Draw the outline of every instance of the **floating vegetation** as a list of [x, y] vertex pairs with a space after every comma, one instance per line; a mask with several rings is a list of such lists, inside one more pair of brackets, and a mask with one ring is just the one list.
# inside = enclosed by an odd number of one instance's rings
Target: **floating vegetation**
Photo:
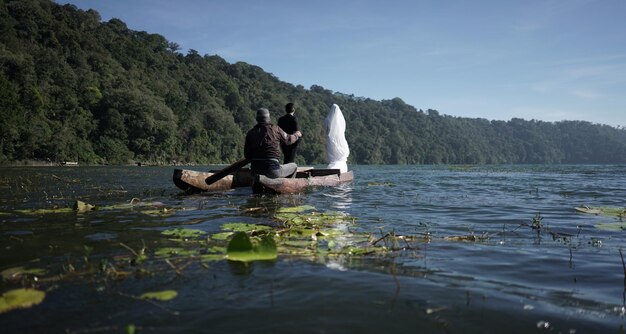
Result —
[[277, 249], [275, 241], [270, 235], [266, 235], [259, 238], [251, 238], [244, 232], [236, 232], [233, 236], [229, 243], [226, 251], [228, 260], [234, 261], [247, 262], [261, 260], [275, 260], [277, 257]]
[[45, 296], [45, 292], [33, 289], [15, 289], [3, 293], [0, 297], [0, 313], [8, 312], [9, 311], [20, 308], [29, 308], [35, 305], [39, 304], [44, 300]]
[[226, 240], [231, 237], [234, 233], [235, 232], [220, 232], [222, 233], [217, 233], [210, 235], [210, 239], [218, 241], [221, 240]]
[[162, 291], [150, 292], [143, 293], [143, 294], [139, 296], [139, 298], [144, 299], [149, 299], [161, 301], [168, 301], [174, 299], [178, 295], [177, 291], [173, 290], [166, 290]]
[[[184, 269], [194, 263], [199, 263], [207, 269], [209, 262], [226, 260], [247, 263], [255, 261], [273, 261], [282, 256], [292, 256], [306, 258], [315, 261], [332, 262], [338, 264], [338, 268], [344, 268], [341, 263], [355, 257], [381, 257], [392, 256], [398, 252], [409, 252], [419, 248], [419, 243], [428, 243], [436, 239], [448, 242], [486, 242], [492, 236], [487, 233], [482, 234], [456, 235], [436, 238], [429, 233], [418, 233], [411, 235], [398, 235], [395, 231], [387, 232], [380, 231], [380, 236], [352, 231], [351, 227], [355, 222], [355, 218], [340, 212], [331, 211], [321, 212], [311, 205], [301, 205], [266, 211], [275, 213], [264, 223], [259, 224], [239, 222], [230, 222], [222, 224], [219, 231], [211, 233], [197, 229], [177, 227], [159, 232], [162, 238], [148, 244], [150, 249], [143, 240], [130, 246], [120, 242], [119, 245], [127, 250], [126, 254], [117, 254], [109, 259], [100, 259], [100, 263], [91, 262], [90, 255], [94, 249], [87, 247], [81, 261], [64, 263], [61, 273], [45, 278], [46, 271], [41, 269], [18, 267], [6, 269], [1, 273], [4, 280], [20, 280], [23, 284], [49, 282], [86, 277], [97, 280], [119, 280], [131, 277], [151, 277], [161, 272], [173, 271], [178, 275], [182, 275]], [[565, 234], [553, 233], [543, 226], [541, 216], [537, 213], [530, 223], [523, 224], [539, 232], [545, 230], [551, 233], [554, 238], [562, 238]], [[134, 200], [121, 206], [125, 208], [146, 203]], [[160, 299], [144, 293], [140, 299]], [[99, 209], [85, 206], [86, 212]]]
[[76, 211], [75, 209], [68, 207], [51, 207], [53, 208], [43, 209], [19, 209], [14, 211], [17, 213], [31, 215], [51, 214], [68, 213], [72, 213]]
[[488, 233], [484, 233], [486, 234], [478, 235], [471, 234], [469, 235], [451, 236], [447, 236], [443, 238], [444, 240], [449, 241], [459, 241], [474, 242], [485, 241], [489, 240], [490, 237]]
[[367, 185], [369, 187], [375, 187], [379, 186], [384, 187], [391, 187], [395, 186], [395, 184], [388, 182], [383, 182], [385, 183], [379, 182], [368, 182]]
[[270, 226], [254, 224], [240, 223], [226, 223], [221, 226], [221, 229], [225, 231], [242, 232], [268, 231], [272, 229]]
[[171, 215], [175, 213], [175, 211], [174, 209], [170, 209], [163, 207], [163, 208], [152, 210], [142, 210], [141, 213], [152, 216], [167, 216]]
[[4, 280], [12, 281], [10, 280], [17, 280], [25, 276], [41, 276], [46, 274], [46, 270], [38, 268], [27, 269], [23, 267], [14, 267], [3, 270], [0, 275]]
[[542, 222], [543, 218], [540, 213], [537, 213], [533, 218], [531, 227], [536, 230], [541, 230], [542, 226], [543, 228]]
[[300, 227], [317, 228], [325, 227], [335, 225], [338, 223], [349, 221], [353, 221], [353, 219], [342, 213], [329, 211], [324, 213], [314, 212], [306, 214], [287, 213], [279, 212], [274, 216], [274, 219], [287, 227], [300, 226]]
[[576, 211], [584, 213], [598, 215], [615, 217], [622, 218], [626, 218], [626, 208], [610, 207], [590, 207], [583, 205], [583, 206], [575, 208]]
[[277, 210], [278, 213], [301, 213], [303, 212], [315, 210], [315, 207], [314, 207], [310, 205], [301, 205], [303, 206], [287, 207], [283, 207]]
[[615, 222], [613, 223], [604, 223], [596, 224], [595, 227], [601, 230], [612, 231], [622, 231], [626, 229], [626, 222]]
[[190, 256], [197, 255], [200, 253], [196, 250], [188, 250], [183, 248], [177, 247], [164, 247], [156, 250], [155, 249], [154, 255], [157, 257], [161, 257], [184, 256]]
[[205, 232], [197, 229], [175, 228], [176, 229], [171, 229], [163, 231], [160, 233], [162, 234], [169, 237], [181, 239], [192, 238], [198, 237], [204, 234], [205, 234]]
[[92, 211], [124, 210], [137, 208], [142, 209], [141, 212], [150, 215], [168, 215], [172, 214], [177, 210], [166, 208], [164, 204], [160, 202], [144, 202], [137, 198], [133, 198], [127, 203], [123, 203], [105, 206], [98, 206], [78, 200], [73, 203], [71, 207], [66, 207], [54, 206], [50, 208], [28, 209], [22, 209], [14, 210], [14, 212], [22, 214], [33, 215], [59, 214], [76, 213], [80, 213]]
[[84, 202], [79, 200], [77, 200], [74, 205], [73, 209], [78, 212], [83, 212], [90, 211], [95, 209], [95, 206]]

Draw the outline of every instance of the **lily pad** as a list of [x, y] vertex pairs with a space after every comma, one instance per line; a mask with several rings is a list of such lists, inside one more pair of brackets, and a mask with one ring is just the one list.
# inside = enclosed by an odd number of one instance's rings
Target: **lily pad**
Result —
[[198, 252], [193, 250], [189, 250], [181, 248], [175, 247], [163, 247], [165, 248], [160, 248], [155, 251], [154, 255], [158, 257], [182, 256], [190, 256], [198, 254]]
[[162, 301], [168, 301], [174, 299], [177, 295], [177, 291], [173, 290], [163, 290], [165, 291], [148, 292], [141, 295], [140, 298], [145, 299], [152, 299]]
[[327, 212], [321, 213], [314, 212], [305, 214], [289, 213], [282, 213], [275, 215], [275, 219], [284, 223], [284, 225], [293, 227], [295, 226], [310, 227], [318, 227], [329, 226], [347, 221], [353, 218], [340, 213], [334, 212]]
[[0, 313], [8, 312], [9, 311], [20, 308], [30, 308], [30, 307], [41, 303], [45, 297], [45, 292], [37, 290], [31, 289], [15, 289], [6, 292], [0, 296]]
[[42, 214], [51, 214], [66, 213], [70, 213], [74, 212], [74, 208], [65, 207], [64, 208], [60, 208], [40, 209], [23, 209], [15, 210], [15, 212], [25, 214], [35, 214], [33, 215]]
[[197, 237], [202, 235], [206, 233], [205, 232], [200, 230], [194, 229], [176, 228], [174, 229], [166, 230], [161, 232], [161, 234], [172, 237], [179, 238], [188, 238]]
[[223, 233], [218, 233], [211, 235], [211, 239], [216, 240], [226, 240], [233, 235], [234, 232], [221, 232]]
[[153, 207], [160, 208], [165, 206], [162, 202], [144, 202], [137, 198], [133, 198], [127, 203], [114, 204], [107, 206], [97, 207], [98, 210], [110, 210], [131, 209], [137, 207]]
[[616, 222], [614, 223], [602, 223], [595, 225], [595, 227], [601, 230], [612, 231], [622, 231], [626, 229], [626, 222]]
[[0, 274], [1, 277], [6, 280], [11, 280], [19, 278], [25, 275], [46, 275], [46, 270], [38, 268], [27, 269], [23, 267], [13, 267], [3, 270]]
[[315, 210], [315, 207], [310, 205], [301, 205], [303, 206], [289, 207], [284, 207], [277, 210], [278, 213], [300, 213], [308, 211]]
[[625, 217], [626, 215], [626, 208], [610, 207], [595, 207], [581, 206], [574, 209], [579, 212], [590, 214], [606, 216]]
[[251, 224], [243, 223], [226, 223], [221, 226], [221, 229], [227, 231], [241, 232], [260, 231], [267, 231], [271, 230], [271, 227], [264, 225]]
[[273, 260], [277, 258], [277, 248], [274, 239], [270, 236], [265, 236], [259, 239], [255, 238], [254, 243], [248, 235], [244, 232], [236, 232], [230, 241], [227, 247], [227, 252], [228, 260], [234, 261], [247, 262], [261, 260]]
[[141, 213], [152, 216], [166, 216], [174, 214], [177, 211], [173, 209], [169, 209], [165, 207], [162, 208], [149, 210], [145, 210], [141, 211]]
[[203, 262], [207, 262], [224, 260], [225, 259], [225, 255], [223, 254], [203, 254], [205, 255], [201, 255], [200, 257]]

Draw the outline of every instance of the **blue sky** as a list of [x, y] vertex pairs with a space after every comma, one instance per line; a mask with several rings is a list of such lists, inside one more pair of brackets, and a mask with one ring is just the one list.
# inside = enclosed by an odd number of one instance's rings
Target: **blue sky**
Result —
[[602, 0], [446, 1], [398, 0], [394, 1], [344, 0], [340, 1], [234, 0], [57, 0], [60, 4], [71, 3], [82, 9], [96, 9], [105, 22], [114, 17], [126, 22], [130, 29], [160, 34], [181, 46], [183, 52], [193, 48], [201, 54], [218, 55], [232, 63], [242, 61], [259, 66], [284, 81], [307, 88], [315, 84], [334, 91], [380, 100], [398, 97], [418, 109], [435, 109], [444, 114], [463, 117], [508, 120], [515, 117], [548, 121], [579, 120], [626, 127], [626, 0]]

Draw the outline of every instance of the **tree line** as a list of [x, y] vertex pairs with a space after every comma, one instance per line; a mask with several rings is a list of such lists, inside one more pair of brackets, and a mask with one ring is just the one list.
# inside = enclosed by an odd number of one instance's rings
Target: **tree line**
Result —
[[95, 164], [124, 164], [136, 161], [161, 164], [180, 163], [205, 164], [230, 163], [242, 158], [244, 133], [255, 124], [254, 111], [260, 107], [269, 107], [274, 121], [283, 113], [283, 105], [293, 101], [298, 108], [297, 116], [304, 133], [297, 160], [301, 164], [325, 163], [325, 135], [322, 122], [334, 102], [341, 107], [347, 122], [346, 136], [351, 149], [350, 163], [365, 164], [485, 164], [518, 163], [626, 163], [626, 129], [580, 121], [546, 122], [513, 118], [509, 121], [494, 121], [446, 116], [435, 110], [418, 110], [398, 98], [379, 101], [333, 91], [317, 85], [308, 88], [283, 82], [261, 68], [244, 62], [229, 63], [217, 55], [201, 55], [193, 49], [182, 55], [179, 45], [157, 34], [131, 30], [119, 18], [103, 22], [95, 10], [82, 11], [71, 5], [60, 5], [48, 0], [2, 0], [0, 4], [0, 163], [34, 160], [57, 162], [68, 161]]

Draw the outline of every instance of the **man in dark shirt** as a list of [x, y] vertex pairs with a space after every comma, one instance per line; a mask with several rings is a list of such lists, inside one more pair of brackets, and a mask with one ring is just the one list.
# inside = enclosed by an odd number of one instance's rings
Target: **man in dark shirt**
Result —
[[[277, 124], [280, 128], [288, 134], [293, 134], [299, 130], [298, 124], [296, 119], [294, 115], [295, 108], [293, 103], [288, 103], [285, 107], [286, 114], [279, 118]], [[295, 158], [297, 146], [299, 141], [297, 141], [292, 144], [287, 145], [281, 143], [281, 148], [284, 155], [284, 164], [295, 162]]]
[[281, 165], [279, 161], [281, 144], [289, 145], [295, 143], [302, 135], [300, 131], [297, 131], [293, 134], [288, 134], [276, 125], [270, 123], [270, 117], [269, 110], [265, 108], [260, 108], [257, 112], [256, 116], [257, 124], [247, 133], [244, 148], [244, 156], [251, 161], [251, 169], [254, 174], [260, 175], [264, 175], [271, 178], [286, 177], [295, 177], [297, 166], [294, 162]]

